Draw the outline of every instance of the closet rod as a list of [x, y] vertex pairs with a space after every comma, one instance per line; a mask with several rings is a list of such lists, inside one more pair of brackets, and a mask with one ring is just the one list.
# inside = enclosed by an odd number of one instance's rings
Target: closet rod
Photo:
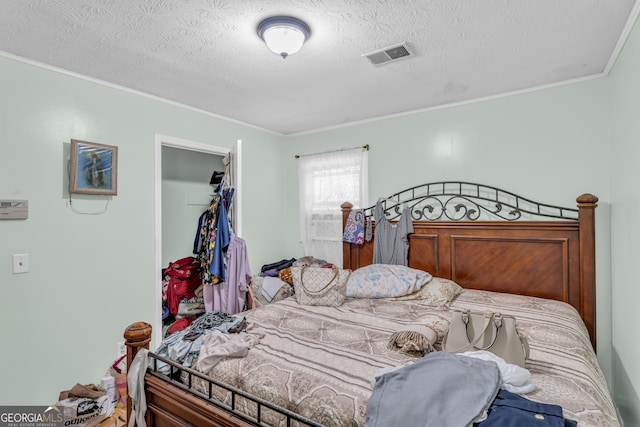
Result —
[[[347, 148], [332, 150], [324, 152], [318, 153], [305, 154], [301, 155], [296, 154], [294, 157], [297, 159], [303, 156], [307, 156], [314, 155], [330, 153], [335, 152], [343, 151], [347, 150], [351, 150], [359, 147], [355, 147], [353, 148]], [[368, 151], [369, 149], [369, 143], [361, 147], [362, 148]]]

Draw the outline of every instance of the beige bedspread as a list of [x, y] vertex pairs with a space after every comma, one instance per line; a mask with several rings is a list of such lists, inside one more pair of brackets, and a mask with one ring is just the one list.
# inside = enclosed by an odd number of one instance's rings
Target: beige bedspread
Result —
[[[366, 299], [349, 299], [339, 308], [301, 306], [291, 298], [245, 313], [248, 320], [268, 334], [243, 358], [223, 360], [209, 374], [224, 382], [305, 416], [325, 426], [364, 426], [367, 400], [373, 389], [373, 379], [377, 371], [415, 361], [415, 357], [388, 348], [389, 337], [404, 326], [417, 321], [430, 324], [442, 338], [448, 327], [449, 312], [435, 310], [421, 305], [419, 301], [397, 301]], [[452, 303], [452, 308], [489, 309], [515, 315], [529, 339], [531, 354], [526, 366], [538, 388], [525, 396], [531, 399], [561, 405], [567, 418], [578, 420], [580, 426], [618, 426], [614, 408], [585, 329], [576, 311], [567, 304], [534, 298], [467, 290]], [[280, 420], [266, 412], [262, 413], [272, 425], [280, 425]], [[239, 406], [252, 413], [256, 409], [241, 401]], [[205, 394], [207, 389], [199, 380], [196, 384]], [[219, 399], [229, 398], [220, 392]]]

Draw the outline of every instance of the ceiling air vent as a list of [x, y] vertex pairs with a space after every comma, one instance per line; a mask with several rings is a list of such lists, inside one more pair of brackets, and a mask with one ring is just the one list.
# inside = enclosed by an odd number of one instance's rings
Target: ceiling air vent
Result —
[[405, 42], [400, 44], [388, 47], [364, 54], [363, 56], [367, 58], [374, 65], [378, 66], [386, 63], [403, 59], [410, 57], [412, 54], [409, 49], [408, 45]]

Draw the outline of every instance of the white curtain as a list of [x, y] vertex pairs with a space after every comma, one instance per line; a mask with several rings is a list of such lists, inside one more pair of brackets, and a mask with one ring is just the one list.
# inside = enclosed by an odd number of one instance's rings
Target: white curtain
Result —
[[368, 151], [362, 147], [303, 156], [298, 159], [299, 163], [300, 234], [304, 255], [321, 259], [341, 267], [342, 263], [342, 216], [340, 205], [347, 201], [353, 204], [355, 209], [367, 207], [368, 185]]

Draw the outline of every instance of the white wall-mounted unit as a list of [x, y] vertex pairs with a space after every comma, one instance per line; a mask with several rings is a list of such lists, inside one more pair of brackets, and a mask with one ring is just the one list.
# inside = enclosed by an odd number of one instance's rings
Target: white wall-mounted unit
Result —
[[28, 219], [28, 200], [0, 200], [0, 219]]

